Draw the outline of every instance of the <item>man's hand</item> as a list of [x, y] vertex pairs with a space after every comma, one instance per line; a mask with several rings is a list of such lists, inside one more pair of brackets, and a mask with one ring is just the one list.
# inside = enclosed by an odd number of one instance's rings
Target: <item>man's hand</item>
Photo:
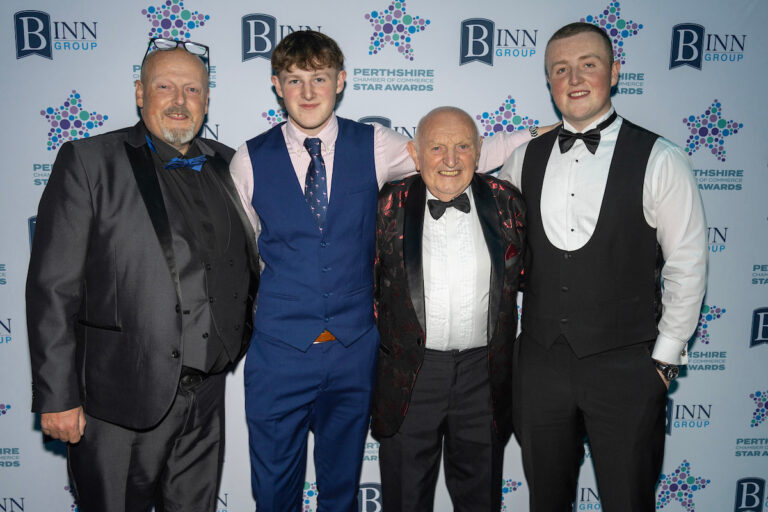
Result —
[[41, 413], [41, 427], [43, 433], [55, 439], [59, 439], [64, 442], [75, 443], [79, 442], [84, 432], [86, 422], [83, 407], [79, 407], [62, 412], [46, 413]]
[[664, 376], [661, 371], [657, 367], [657, 372], [665, 385], [667, 389], [669, 389], [670, 383]]

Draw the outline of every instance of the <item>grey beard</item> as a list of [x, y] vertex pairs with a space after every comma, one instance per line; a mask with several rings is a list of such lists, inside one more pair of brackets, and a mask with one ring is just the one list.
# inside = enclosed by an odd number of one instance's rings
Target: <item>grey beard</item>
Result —
[[194, 137], [196, 133], [195, 128], [183, 129], [170, 129], [163, 127], [162, 129], [164, 141], [174, 146], [188, 144]]

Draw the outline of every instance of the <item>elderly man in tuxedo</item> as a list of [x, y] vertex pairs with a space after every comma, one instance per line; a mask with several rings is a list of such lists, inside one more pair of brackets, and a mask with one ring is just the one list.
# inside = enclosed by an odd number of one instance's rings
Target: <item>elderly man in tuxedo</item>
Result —
[[516, 296], [521, 274], [524, 250], [524, 206], [518, 191], [505, 181], [475, 173], [482, 143], [472, 118], [460, 109], [443, 106], [430, 112], [419, 123], [416, 139], [407, 146], [420, 174], [384, 186], [379, 197], [375, 270], [377, 322], [381, 337], [377, 382], [373, 404], [372, 433], [379, 439], [383, 502], [386, 511], [432, 511], [443, 445], [446, 483], [456, 511], [500, 510], [503, 450], [512, 430], [510, 397], [512, 348], [517, 326]]
[[27, 318], [33, 382], [33, 411], [41, 414], [42, 433], [68, 443], [69, 468], [81, 510], [88, 512], [144, 512], [154, 503], [158, 511], [214, 511], [223, 458], [225, 371], [243, 354], [250, 336], [251, 299], [258, 265], [252, 228], [241, 208], [227, 167], [234, 151], [218, 142], [196, 137], [208, 108], [207, 46], [153, 38], [134, 89], [142, 120], [132, 127], [62, 145], [41, 199], [27, 282]]

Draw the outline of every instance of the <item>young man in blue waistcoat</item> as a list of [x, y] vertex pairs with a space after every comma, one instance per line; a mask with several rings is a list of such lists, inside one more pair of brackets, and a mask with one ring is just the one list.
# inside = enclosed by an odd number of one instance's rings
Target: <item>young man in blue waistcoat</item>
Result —
[[[385, 183], [416, 172], [407, 149], [408, 138], [377, 124], [366, 125], [335, 116], [336, 96], [343, 91], [346, 76], [341, 50], [331, 38], [316, 31], [298, 31], [285, 36], [272, 53], [273, 85], [288, 114], [288, 121], [246, 142], [237, 152], [230, 168], [242, 200], [256, 229], [263, 266], [252, 340], [245, 366], [245, 398], [250, 440], [252, 484], [259, 512], [300, 511], [305, 472], [308, 430], [314, 432], [314, 457], [318, 486], [318, 512], [357, 512], [356, 501], [379, 343], [373, 312], [373, 271], [378, 191]], [[491, 138], [486, 146], [492, 150], [485, 158], [481, 155], [479, 169], [486, 170], [499, 166], [514, 148], [532, 136], [527, 131]]]

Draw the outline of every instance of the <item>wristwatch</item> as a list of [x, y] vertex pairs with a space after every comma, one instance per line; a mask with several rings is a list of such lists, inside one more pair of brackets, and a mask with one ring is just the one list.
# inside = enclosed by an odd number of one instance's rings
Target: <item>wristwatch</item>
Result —
[[658, 361], [654, 361], [656, 367], [662, 374], [666, 380], [670, 382], [678, 377], [679, 373], [679, 367], [678, 365], [662, 363]]

